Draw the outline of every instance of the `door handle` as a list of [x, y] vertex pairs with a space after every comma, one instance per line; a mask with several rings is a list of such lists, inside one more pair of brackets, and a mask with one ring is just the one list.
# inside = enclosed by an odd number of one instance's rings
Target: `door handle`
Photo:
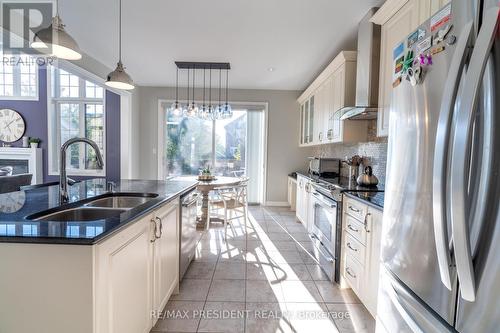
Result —
[[436, 248], [439, 268], [442, 283], [450, 290], [452, 290], [450, 266], [451, 268], [451, 263], [447, 225], [446, 202], [447, 168], [450, 128], [461, 75], [463, 71], [466, 60], [466, 55], [473, 31], [472, 27], [474, 23], [468, 22], [459, 37], [453, 58], [452, 58], [448, 74], [444, 88], [439, 117], [434, 156], [433, 175], [433, 203], [434, 229]]
[[153, 238], [149, 241], [152, 243], [154, 243], [156, 241], [157, 237], [156, 238], [157, 230], [157, 225], [155, 219], [151, 219], [150, 222], [154, 225], [153, 234]]
[[[156, 239], [158, 239], [162, 237], [162, 219], [158, 217], [155, 217], [155, 221], [158, 221], [159, 223], [159, 227], [157, 230], [156, 226], [156, 222], [155, 225], [155, 235]], [[157, 232], [158, 229], [158, 234]]]
[[[469, 169], [469, 156], [471, 151], [474, 116], [485, 68], [489, 58], [491, 48], [496, 37], [498, 25], [498, 7], [494, 7], [485, 14], [481, 30], [477, 38], [474, 50], [471, 57], [469, 67], [457, 116], [456, 127], [454, 131], [452, 150], [451, 169], [451, 222], [456, 266], [462, 298], [472, 303], [476, 298], [475, 281], [469, 230], [469, 224], [482, 223], [485, 212], [484, 202], [475, 207], [471, 219], [469, 219], [468, 203], [466, 198], [467, 188], [466, 174]], [[489, 186], [488, 182], [482, 180], [478, 189], [478, 193], [485, 193]], [[488, 178], [490, 174], [489, 170], [482, 178]]]
[[365, 216], [364, 221], [364, 228], [367, 233], [371, 232], [370, 231], [368, 228], [368, 217], [371, 216], [371, 213], [368, 212]]

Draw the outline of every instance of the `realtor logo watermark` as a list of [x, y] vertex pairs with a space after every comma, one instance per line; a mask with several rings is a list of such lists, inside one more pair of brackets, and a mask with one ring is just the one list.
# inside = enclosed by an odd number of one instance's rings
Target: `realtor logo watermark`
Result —
[[[53, 5], [52, 2], [23, 2], [1, 1], [2, 15], [2, 48], [3, 56], [2, 63], [9, 65], [15, 65], [22, 61], [26, 61], [27, 57], [21, 57], [20, 54], [31, 55], [28, 60], [35, 62], [39, 65], [43, 65], [54, 62], [54, 57], [40, 55], [38, 51], [30, 46], [37, 32], [51, 25]], [[44, 51], [48, 54], [51, 53], [50, 44]]]

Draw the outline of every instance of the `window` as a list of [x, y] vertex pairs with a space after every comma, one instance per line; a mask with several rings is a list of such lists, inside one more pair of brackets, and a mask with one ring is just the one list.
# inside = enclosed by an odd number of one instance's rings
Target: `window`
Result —
[[34, 59], [27, 55], [5, 55], [0, 50], [0, 56], [2, 60], [0, 63], [0, 99], [13, 99], [38, 100], [38, 67]]
[[[75, 137], [85, 137], [96, 142], [104, 159], [105, 151], [105, 123], [104, 88], [80, 76], [59, 68], [51, 67], [51, 91], [52, 99], [49, 123], [49, 167], [51, 174], [57, 174], [59, 162], [59, 147], [68, 140]], [[97, 168], [96, 154], [91, 146], [84, 144], [74, 144], [68, 148], [66, 165], [69, 175], [78, 175], [101, 176], [105, 175], [104, 169]]]

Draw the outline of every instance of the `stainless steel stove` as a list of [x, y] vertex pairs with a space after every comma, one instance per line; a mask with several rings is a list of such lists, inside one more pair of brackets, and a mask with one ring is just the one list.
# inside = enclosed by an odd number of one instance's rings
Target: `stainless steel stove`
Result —
[[314, 210], [313, 217], [313, 222], [309, 236], [313, 242], [314, 246], [314, 254], [324, 272], [327, 274], [330, 280], [339, 283], [340, 277], [340, 270], [342, 223], [342, 193], [347, 191], [354, 192], [377, 192], [382, 190], [379, 188], [370, 188], [357, 186], [356, 182], [346, 177], [334, 177], [328, 178], [311, 176], [312, 184], [312, 197]]

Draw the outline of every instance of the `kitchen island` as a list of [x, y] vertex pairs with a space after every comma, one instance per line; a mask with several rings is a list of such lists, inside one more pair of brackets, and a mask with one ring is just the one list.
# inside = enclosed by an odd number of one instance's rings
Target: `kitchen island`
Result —
[[[171, 295], [178, 290], [179, 276], [179, 224], [180, 196], [196, 188], [197, 182], [182, 180], [157, 181], [125, 180], [116, 183], [112, 193], [108, 192], [105, 179], [94, 179], [78, 183], [70, 187], [70, 202], [59, 208], [59, 187], [54, 186], [0, 195], [0, 299], [0, 332], [98, 332], [102, 333], [121, 332], [149, 332], [156, 321], [152, 313], [162, 310]], [[117, 214], [98, 220], [76, 221], [51, 220], [52, 214], [61, 210], [77, 208], [121, 196], [147, 198], [142, 204], [122, 210]]]

